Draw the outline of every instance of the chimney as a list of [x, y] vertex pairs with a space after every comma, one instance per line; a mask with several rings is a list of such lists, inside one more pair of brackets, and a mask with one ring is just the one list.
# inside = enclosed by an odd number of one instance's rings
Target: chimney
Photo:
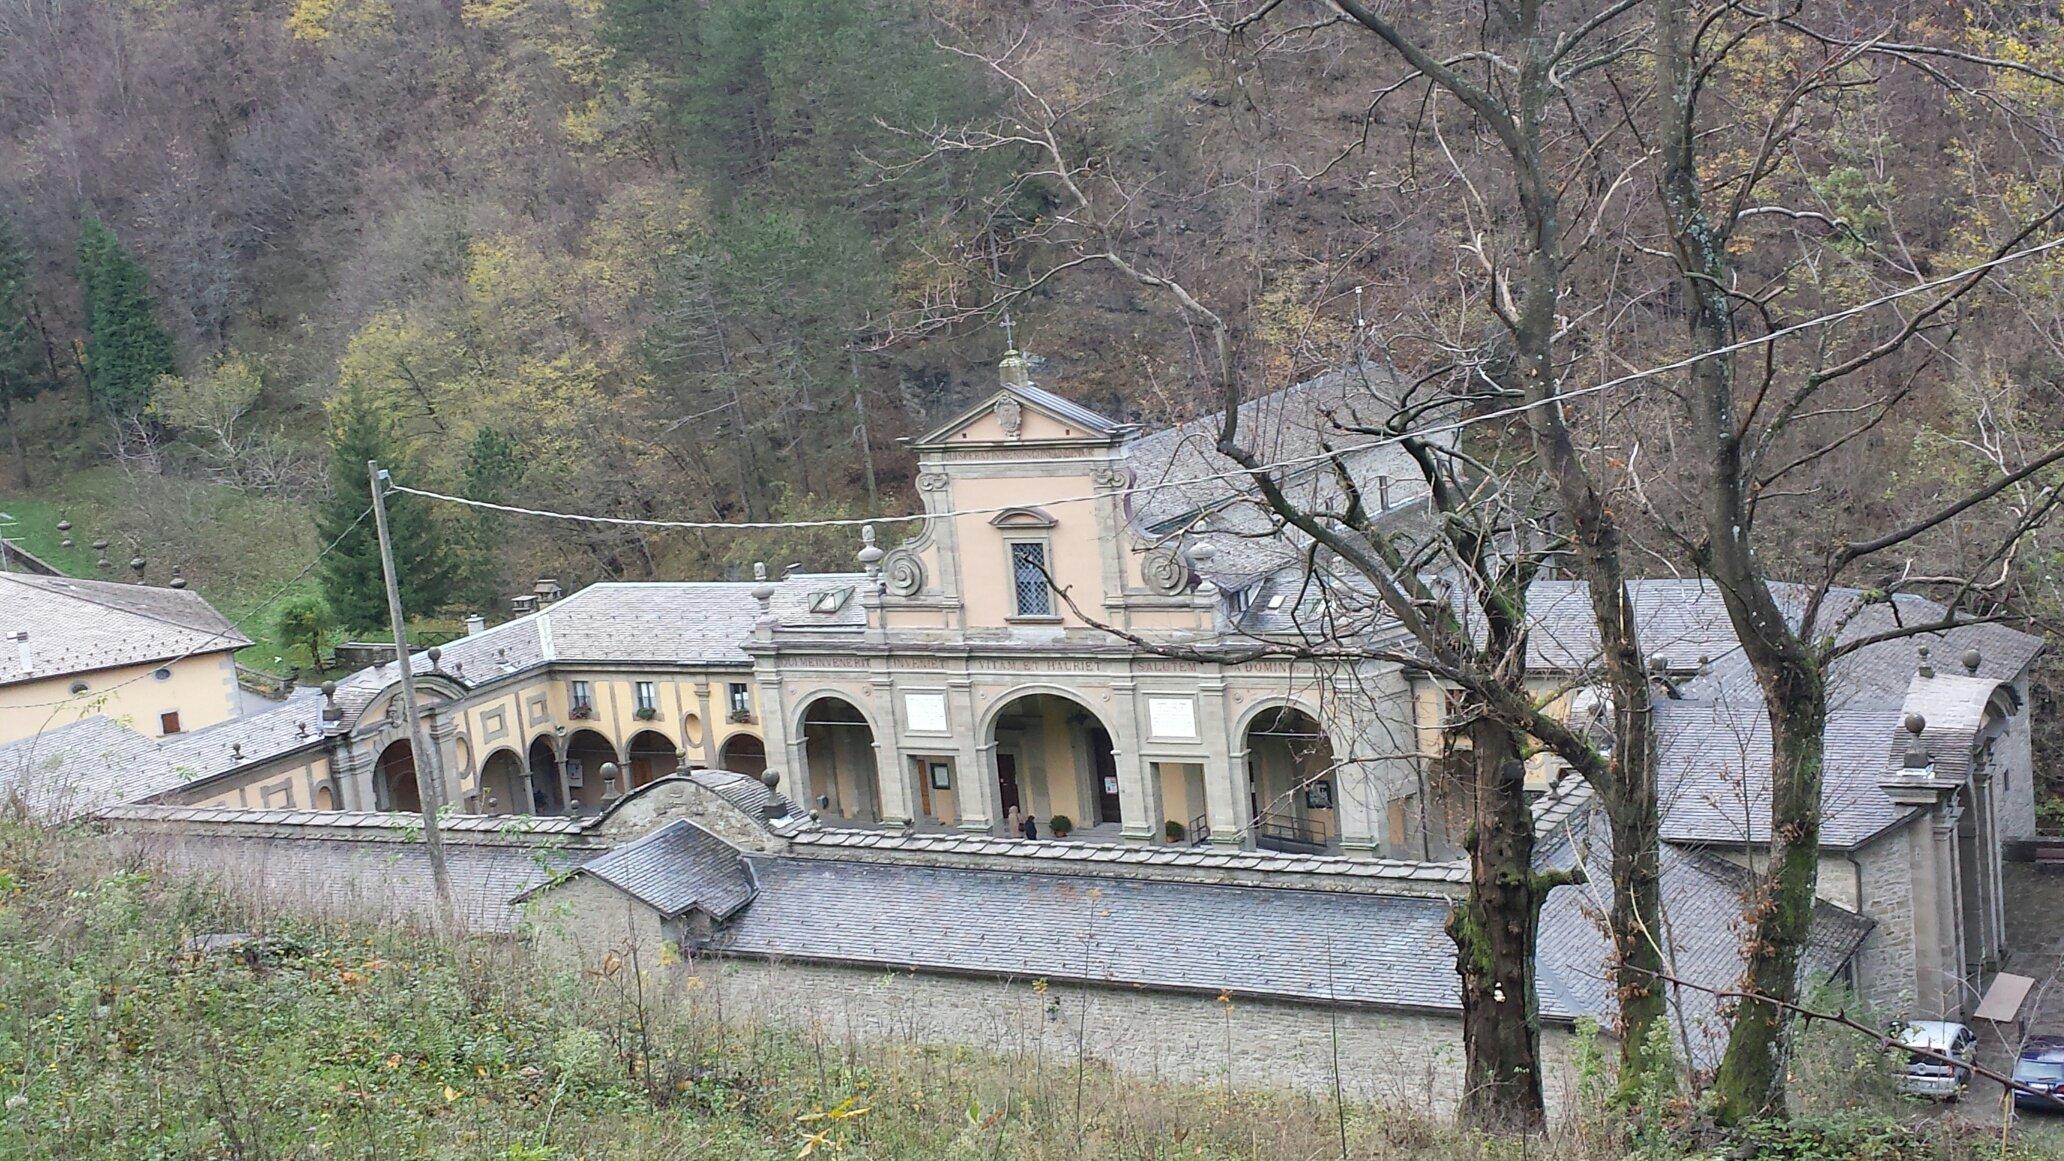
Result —
[[34, 671], [34, 658], [29, 642], [29, 633], [25, 630], [19, 630], [12, 635], [19, 648], [19, 662], [24, 672]]
[[479, 635], [485, 631], [485, 621], [483, 615], [477, 613], [468, 615], [465, 619], [466, 635], [471, 636]]
[[540, 577], [532, 587], [538, 607], [542, 608], [559, 600], [563, 595], [563, 588], [555, 578]]

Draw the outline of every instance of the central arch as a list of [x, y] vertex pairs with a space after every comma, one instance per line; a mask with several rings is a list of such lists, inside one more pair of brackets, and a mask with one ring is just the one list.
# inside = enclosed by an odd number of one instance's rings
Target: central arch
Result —
[[803, 741], [803, 776], [799, 783], [805, 788], [810, 802], [832, 822], [877, 824], [882, 818], [880, 784], [873, 727], [860, 707], [840, 696], [825, 693], [806, 702], [798, 720], [798, 732]]
[[989, 720], [984, 742], [993, 749], [1002, 824], [1014, 809], [1037, 822], [1041, 836], [1052, 835], [1054, 817], [1066, 817], [1078, 833], [1091, 826], [1119, 827], [1123, 819], [1115, 752], [1108, 727], [1089, 705], [1069, 694], [1047, 688], [1017, 692], [999, 701]]
[[1337, 851], [1339, 842], [1336, 765], [1330, 740], [1312, 714], [1292, 703], [1265, 708], [1253, 716], [1242, 735], [1247, 767], [1249, 800], [1255, 845], [1268, 849], [1307, 853]]
[[422, 806], [412, 747], [406, 738], [390, 744], [382, 750], [376, 764], [376, 801], [382, 810], [420, 813]]

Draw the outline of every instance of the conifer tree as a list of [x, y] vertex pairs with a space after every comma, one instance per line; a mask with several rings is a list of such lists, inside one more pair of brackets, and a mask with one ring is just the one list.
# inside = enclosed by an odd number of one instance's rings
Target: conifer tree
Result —
[[14, 407], [55, 385], [32, 315], [32, 282], [29, 258], [17, 232], [4, 214], [0, 214], [0, 423], [4, 423], [20, 487], [31, 487], [30, 472], [17, 432]]
[[174, 372], [171, 338], [158, 323], [145, 269], [102, 221], [90, 215], [82, 222], [79, 246], [79, 267], [87, 332], [86, 361], [89, 398], [98, 412], [115, 417], [137, 416], [148, 406], [158, 379]]
[[[391, 431], [364, 390], [351, 388], [332, 403], [330, 494], [318, 511], [318, 528], [324, 544], [338, 541], [319, 569], [325, 598], [338, 624], [352, 630], [380, 629], [388, 625], [383, 573], [373, 519], [364, 516], [371, 502], [366, 461], [376, 460], [399, 476], [408, 468]], [[431, 613], [451, 601], [455, 569], [441, 539], [435, 518], [418, 497], [391, 493], [386, 500], [404, 614], [415, 616]]]

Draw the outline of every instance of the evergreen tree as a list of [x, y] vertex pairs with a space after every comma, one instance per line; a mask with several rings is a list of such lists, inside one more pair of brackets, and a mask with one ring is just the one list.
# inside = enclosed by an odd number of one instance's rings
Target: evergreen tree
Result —
[[[506, 580], [499, 547], [505, 542], [507, 517], [478, 508], [468, 515], [464, 536], [467, 557], [462, 566], [461, 595], [472, 609], [484, 611], [497, 606]], [[526, 472], [517, 444], [493, 426], [482, 426], [469, 446], [466, 463], [464, 496], [491, 502], [506, 502]]]
[[106, 415], [125, 417], [139, 415], [149, 403], [157, 380], [174, 372], [171, 338], [157, 322], [146, 271], [105, 224], [89, 214], [82, 223], [79, 247], [79, 268], [87, 330], [86, 359], [89, 397], [95, 408]]
[[41, 338], [32, 316], [32, 278], [28, 254], [7, 216], [0, 214], [0, 423], [4, 421], [20, 487], [32, 486], [29, 471], [16, 428], [14, 407], [55, 385]]
[[[366, 461], [376, 460], [399, 476], [408, 469], [390, 429], [364, 391], [353, 387], [332, 402], [330, 494], [318, 511], [318, 529], [324, 543], [338, 542], [322, 562], [320, 572], [325, 599], [338, 624], [352, 630], [380, 629], [388, 625], [383, 573], [374, 521], [366, 512], [371, 502]], [[454, 585], [453, 560], [441, 542], [437, 521], [419, 497], [391, 493], [386, 500], [404, 614], [413, 617], [433, 612], [451, 602]]]

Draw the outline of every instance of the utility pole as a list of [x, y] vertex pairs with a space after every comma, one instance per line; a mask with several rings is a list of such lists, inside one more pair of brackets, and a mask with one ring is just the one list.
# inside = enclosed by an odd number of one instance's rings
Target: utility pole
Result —
[[370, 459], [368, 469], [390, 621], [401, 675], [401, 691], [413, 756], [426, 845], [436, 896], [436, 921], [441, 933], [456, 934], [457, 921], [439, 825], [444, 789], [438, 758], [423, 729], [406, 632], [385, 502], [388, 474]]

